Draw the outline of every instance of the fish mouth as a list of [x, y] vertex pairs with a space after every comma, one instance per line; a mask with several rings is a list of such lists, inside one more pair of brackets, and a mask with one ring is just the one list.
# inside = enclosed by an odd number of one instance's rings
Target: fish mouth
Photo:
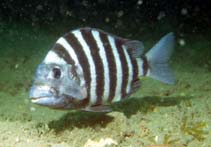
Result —
[[41, 106], [45, 106], [54, 108], [58, 108], [63, 107], [65, 103], [63, 99], [58, 97], [50, 96], [52, 97], [41, 97], [31, 98], [31, 102], [34, 104], [41, 105]]
[[46, 101], [49, 101], [55, 99], [52, 97], [32, 97], [31, 100], [32, 103], [39, 104], [42, 102], [42, 103]]
[[46, 100], [50, 98], [48, 97], [35, 97], [37, 98], [32, 97], [31, 100], [32, 103], [39, 103], [40, 100]]
[[47, 85], [35, 85], [31, 87], [29, 96], [31, 100], [31, 102], [35, 104], [48, 106], [51, 105], [55, 105], [55, 103], [58, 103], [59, 98], [56, 94], [56, 90], [53, 88]]
[[52, 108], [61, 109], [66, 108], [66, 106], [70, 104], [75, 98], [64, 94], [62, 95], [58, 95], [58, 92], [53, 88], [49, 86], [43, 85], [35, 86], [37, 85], [33, 86], [32, 85], [29, 96], [32, 103], [35, 104], [42, 106], [46, 106]]

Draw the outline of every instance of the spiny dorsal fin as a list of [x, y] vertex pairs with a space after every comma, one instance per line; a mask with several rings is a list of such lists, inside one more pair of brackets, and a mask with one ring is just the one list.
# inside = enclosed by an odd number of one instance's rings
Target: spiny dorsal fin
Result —
[[140, 58], [141, 56], [142, 54], [143, 56], [144, 50], [144, 46], [142, 42], [137, 40], [134, 40], [130, 41], [126, 41], [124, 44], [127, 48], [129, 52], [133, 58]]

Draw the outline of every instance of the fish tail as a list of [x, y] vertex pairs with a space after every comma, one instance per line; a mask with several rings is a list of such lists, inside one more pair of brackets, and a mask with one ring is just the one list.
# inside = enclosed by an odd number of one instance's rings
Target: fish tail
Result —
[[173, 51], [175, 43], [175, 37], [173, 33], [171, 32], [169, 33], [160, 39], [146, 54], [146, 56], [145, 56], [148, 63], [148, 68], [146, 76], [148, 76], [152, 78], [160, 81], [164, 83], [170, 84], [174, 84], [175, 82], [175, 77], [171, 70], [169, 66], [169, 61]]

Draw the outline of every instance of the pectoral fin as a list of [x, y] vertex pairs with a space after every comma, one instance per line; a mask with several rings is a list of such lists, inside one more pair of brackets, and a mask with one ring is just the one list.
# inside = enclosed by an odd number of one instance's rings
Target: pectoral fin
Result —
[[83, 109], [83, 110], [93, 112], [110, 112], [113, 110], [109, 107], [104, 105], [98, 105], [96, 106], [91, 106], [90, 108], [90, 106]]

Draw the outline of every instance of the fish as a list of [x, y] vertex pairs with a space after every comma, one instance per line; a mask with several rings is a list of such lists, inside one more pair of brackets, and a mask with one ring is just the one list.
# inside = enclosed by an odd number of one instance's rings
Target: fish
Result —
[[83, 27], [68, 32], [59, 38], [49, 51], [43, 60], [38, 66], [35, 73], [33, 83], [30, 89], [29, 96], [32, 103], [51, 108], [65, 110], [72, 109], [96, 112], [108, 112], [112, 111], [110, 105], [126, 98], [137, 91], [141, 87], [140, 77], [150, 77], [167, 84], [175, 84], [175, 77], [169, 65], [170, 58], [173, 52], [175, 44], [175, 37], [173, 32], [168, 33], [163, 37], [147, 52], [144, 51], [144, 45], [142, 41], [123, 38], [96, 28]]

